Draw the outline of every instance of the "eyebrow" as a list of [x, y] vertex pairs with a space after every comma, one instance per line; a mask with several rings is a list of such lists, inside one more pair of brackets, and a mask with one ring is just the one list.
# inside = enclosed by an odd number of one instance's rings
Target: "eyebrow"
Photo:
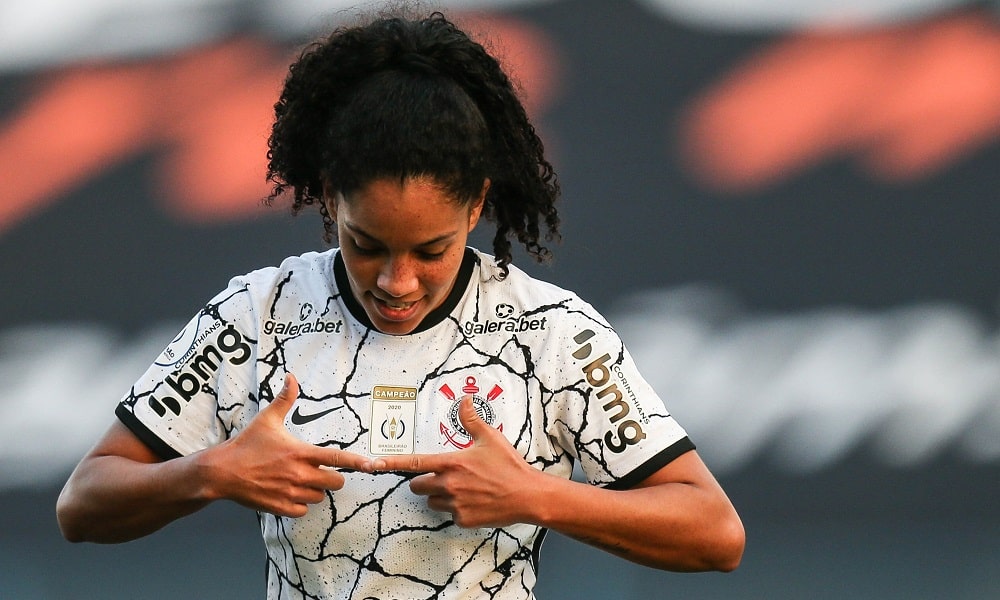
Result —
[[[367, 239], [367, 240], [384, 246], [383, 242], [373, 235], [367, 232], [362, 228], [350, 222], [345, 222], [344, 226], [354, 234]], [[416, 247], [425, 247], [449, 241], [456, 236], [456, 232], [449, 232], [423, 242], [418, 243]]]

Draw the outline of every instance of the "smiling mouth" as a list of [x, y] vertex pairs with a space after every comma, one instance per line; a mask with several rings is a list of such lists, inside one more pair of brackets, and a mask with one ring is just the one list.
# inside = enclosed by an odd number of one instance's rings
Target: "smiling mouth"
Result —
[[413, 306], [417, 302], [409, 302], [389, 301], [376, 297], [376, 302], [389, 308], [393, 310], [405, 310]]
[[417, 307], [420, 301], [413, 301], [405, 302], [397, 300], [386, 300], [373, 295], [372, 297], [375, 311], [377, 312], [378, 316], [387, 321], [400, 322], [408, 321], [414, 317], [417, 312]]

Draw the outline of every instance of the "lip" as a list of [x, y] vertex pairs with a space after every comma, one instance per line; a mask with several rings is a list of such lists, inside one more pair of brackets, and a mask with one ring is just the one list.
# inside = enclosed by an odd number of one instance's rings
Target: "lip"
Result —
[[402, 323], [413, 319], [419, 311], [422, 303], [420, 300], [404, 303], [407, 305], [403, 308], [398, 308], [390, 306], [388, 302], [373, 295], [369, 295], [370, 303], [381, 320], [393, 323]]

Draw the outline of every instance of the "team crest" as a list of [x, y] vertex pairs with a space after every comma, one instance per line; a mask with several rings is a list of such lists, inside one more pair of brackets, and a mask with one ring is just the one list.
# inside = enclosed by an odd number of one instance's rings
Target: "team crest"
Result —
[[443, 443], [461, 449], [470, 447], [473, 443], [471, 437], [462, 424], [459, 415], [460, 400], [466, 396], [471, 396], [478, 415], [490, 426], [503, 432], [503, 423], [497, 424], [497, 413], [490, 403], [499, 397], [504, 391], [502, 387], [496, 384], [492, 386], [485, 396], [480, 395], [481, 389], [475, 376], [468, 376], [465, 380], [465, 384], [461, 389], [461, 395], [456, 394], [452, 388], [446, 383], [437, 390], [452, 403], [448, 412], [448, 423], [440, 422], [440, 431]]

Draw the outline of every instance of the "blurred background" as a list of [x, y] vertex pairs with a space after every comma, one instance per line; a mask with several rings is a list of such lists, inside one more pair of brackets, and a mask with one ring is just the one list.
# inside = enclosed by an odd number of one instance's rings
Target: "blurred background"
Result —
[[[588, 299], [616, 325], [646, 375], [690, 434], [741, 512], [749, 538], [743, 566], [732, 574], [673, 574], [645, 569], [550, 533], [543, 549], [538, 597], [544, 600], [615, 597], [966, 599], [1000, 598], [1000, 149], [1000, 4], [954, 0], [480, 0], [442, 3], [494, 45], [516, 77], [561, 178], [564, 239], [551, 266], [519, 265]], [[0, 2], [0, 536], [0, 599], [263, 598], [264, 554], [253, 513], [221, 503], [147, 538], [115, 547], [64, 543], [54, 520], [54, 499], [72, 467], [111, 421], [117, 400], [178, 330], [232, 276], [323, 245], [318, 216], [290, 217], [286, 206], [263, 207], [266, 139], [271, 110], [289, 62], [304, 42], [354, 14], [353, 1], [291, 0], [8, 0]]]

